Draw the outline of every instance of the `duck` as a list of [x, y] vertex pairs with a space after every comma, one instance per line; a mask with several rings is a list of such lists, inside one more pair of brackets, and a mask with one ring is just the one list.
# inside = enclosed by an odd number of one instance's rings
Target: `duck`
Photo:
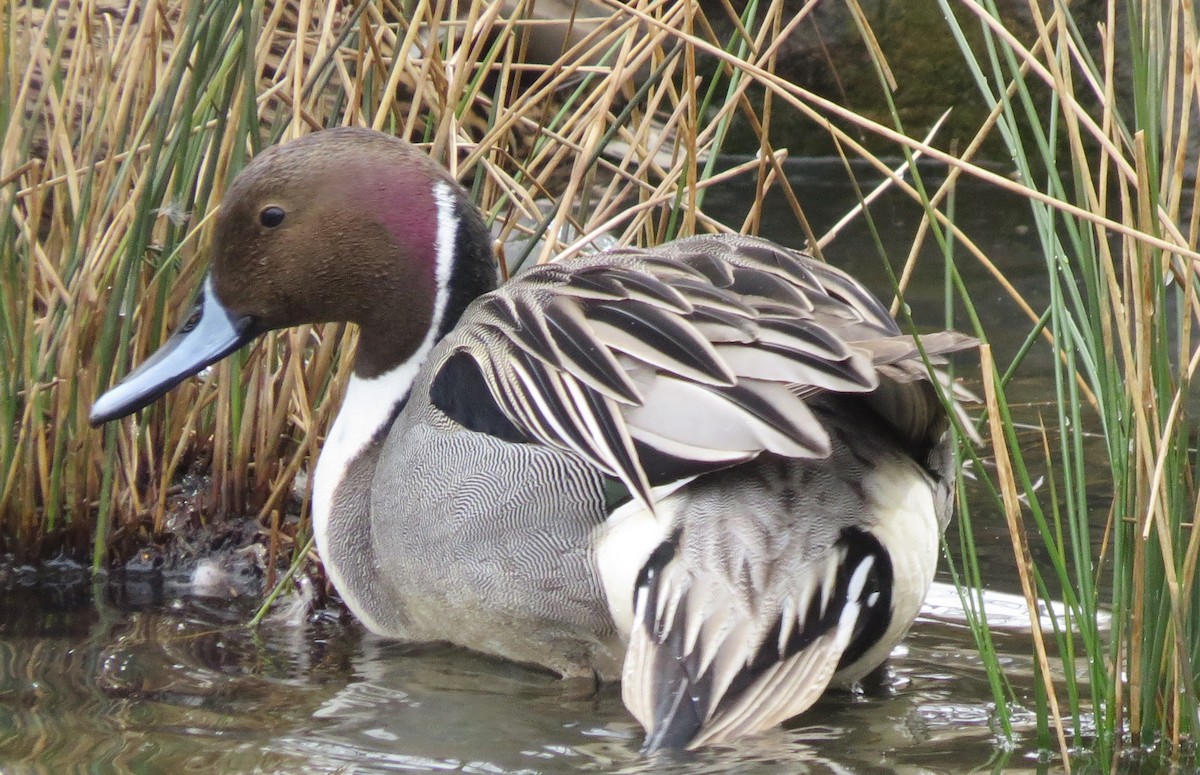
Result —
[[846, 273], [803, 252], [746, 234], [703, 234], [645, 248], [621, 247], [528, 268], [503, 284], [482, 213], [445, 169], [410, 142], [372, 130], [335, 127], [273, 146], [256, 156], [228, 186], [216, 219], [210, 265], [194, 307], [160, 349], [92, 404], [93, 426], [126, 416], [268, 331], [309, 323], [348, 322], [358, 326], [358, 342], [341, 407], [324, 440], [313, 479], [312, 524], [326, 574], [354, 616], [373, 633], [410, 642], [445, 643], [592, 682], [620, 682], [623, 702], [645, 731], [645, 752], [723, 744], [770, 729], [808, 709], [831, 686], [852, 685], [880, 667], [914, 620], [936, 570], [941, 536], [951, 518], [956, 475], [950, 403], [939, 398], [945, 358], [974, 341], [953, 331], [906, 335], [875, 295]]

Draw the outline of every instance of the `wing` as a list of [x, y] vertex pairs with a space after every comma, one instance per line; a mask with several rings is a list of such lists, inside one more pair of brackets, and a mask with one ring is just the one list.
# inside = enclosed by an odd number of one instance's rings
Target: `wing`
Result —
[[[846, 274], [803, 255], [754, 238], [708, 236], [674, 242], [657, 249], [613, 251], [588, 258], [536, 267], [469, 308], [431, 385], [430, 400], [460, 425], [510, 440], [535, 442], [580, 454], [652, 510], [651, 487], [749, 460], [767, 451], [787, 457], [819, 458], [829, 454], [829, 437], [806, 406], [806, 398], [818, 392], [869, 393], [879, 387], [882, 367], [893, 366], [902, 377], [918, 352], [876, 299]], [[963, 346], [963, 339], [947, 332], [928, 349], [938, 353]], [[926, 396], [898, 387], [895, 406], [928, 400]]]

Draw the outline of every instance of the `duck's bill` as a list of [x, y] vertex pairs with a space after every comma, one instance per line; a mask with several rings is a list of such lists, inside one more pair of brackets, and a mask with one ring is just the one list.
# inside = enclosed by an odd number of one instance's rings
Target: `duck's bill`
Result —
[[209, 276], [191, 313], [184, 324], [145, 362], [115, 386], [98, 398], [92, 407], [89, 419], [93, 426], [131, 414], [154, 401], [180, 382], [223, 358], [251, 341], [258, 334], [253, 317], [235, 316], [222, 306], [212, 291], [212, 280]]

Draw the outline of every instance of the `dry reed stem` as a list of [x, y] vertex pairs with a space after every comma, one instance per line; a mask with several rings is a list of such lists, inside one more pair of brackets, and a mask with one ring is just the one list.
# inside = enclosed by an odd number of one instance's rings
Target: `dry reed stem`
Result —
[[1023, 524], [1019, 490], [1009, 452], [1003, 417], [997, 402], [997, 387], [999, 376], [995, 371], [990, 345], [984, 344], [980, 346], [981, 378], [985, 393], [985, 404], [996, 468], [996, 476], [1003, 499], [1005, 515], [1016, 561], [1017, 572], [1028, 610], [1035, 652], [1058, 739], [1062, 764], [1069, 774], [1071, 763], [1065, 730], [1051, 673], [1048, 654], [1041, 627], [1036, 586], [1031, 576], [1033, 562]]
[[[840, 118], [873, 134], [913, 150], [921, 149], [929, 156], [1007, 191], [1051, 207], [1064, 213], [1131, 238], [1149, 246], [1165, 250], [1193, 262], [1200, 261], [1200, 252], [1190, 247], [1170, 222], [1161, 225], [1178, 240], [1173, 242], [1139, 230], [1124, 223], [1102, 216], [974, 164], [966, 163], [954, 155], [932, 146], [925, 146], [915, 139], [865, 117], [759, 68], [752, 63], [742, 62], [738, 65], [807, 117], [820, 124], [840, 142], [850, 147], [859, 158], [880, 165], [876, 168], [881, 174], [888, 175], [887, 167], [849, 135], [828, 121], [829, 116]], [[717, 47], [699, 40], [695, 45], [705, 53], [732, 64], [737, 61]], [[650, 25], [656, 21], [643, 16]], [[619, 0], [603, 0], [615, 5]], [[628, 9], [632, 13], [642, 15], [635, 9]], [[913, 195], [919, 202], [919, 194], [913, 191]]]

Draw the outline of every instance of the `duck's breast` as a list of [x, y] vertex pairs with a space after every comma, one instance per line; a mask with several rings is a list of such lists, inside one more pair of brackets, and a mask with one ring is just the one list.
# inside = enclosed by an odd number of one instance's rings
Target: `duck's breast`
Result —
[[608, 679], [616, 676], [622, 648], [604, 598], [591, 541], [595, 527], [605, 519], [603, 483], [594, 469], [570, 455], [535, 444], [507, 442], [493, 435], [465, 430], [430, 403], [428, 380], [419, 381], [383, 447], [372, 490], [372, 543], [383, 572], [409, 620], [410, 638], [428, 641], [446, 641], [513, 660], [541, 664], [565, 675], [593, 669]]

